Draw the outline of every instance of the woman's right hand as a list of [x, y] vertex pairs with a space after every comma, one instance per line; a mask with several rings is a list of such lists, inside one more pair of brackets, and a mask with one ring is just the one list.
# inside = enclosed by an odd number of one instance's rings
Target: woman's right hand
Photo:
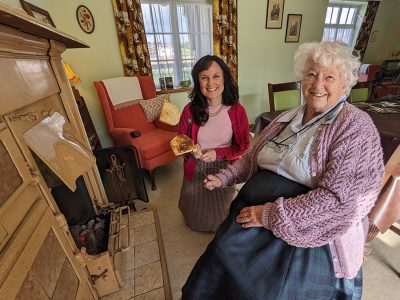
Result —
[[193, 153], [196, 159], [200, 159], [203, 154], [202, 152], [199, 144], [196, 144], [195, 147], [197, 149], [193, 150]]
[[215, 188], [221, 187], [222, 186], [222, 182], [219, 177], [218, 177], [214, 175], [207, 175], [207, 177], [203, 180], [204, 184], [204, 187], [207, 189], [212, 190]]

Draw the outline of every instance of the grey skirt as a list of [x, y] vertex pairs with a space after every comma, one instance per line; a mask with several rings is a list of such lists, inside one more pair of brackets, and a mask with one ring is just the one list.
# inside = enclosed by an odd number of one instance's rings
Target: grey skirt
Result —
[[179, 202], [179, 207], [184, 217], [186, 223], [191, 229], [196, 231], [215, 232], [226, 217], [235, 193], [234, 187], [221, 188], [217, 188], [211, 191], [205, 188], [203, 182], [205, 175], [203, 174], [216, 174], [220, 169], [224, 169], [230, 162], [223, 160], [218, 160], [208, 163], [198, 160], [197, 159], [195, 172], [191, 182], [183, 177], [183, 179]]

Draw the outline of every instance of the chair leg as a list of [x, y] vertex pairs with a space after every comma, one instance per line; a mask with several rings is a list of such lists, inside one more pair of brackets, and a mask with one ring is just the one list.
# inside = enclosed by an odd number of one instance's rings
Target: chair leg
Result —
[[155, 169], [151, 170], [149, 170], [149, 173], [152, 187], [150, 188], [154, 191], [158, 189], [157, 188], [155, 182]]

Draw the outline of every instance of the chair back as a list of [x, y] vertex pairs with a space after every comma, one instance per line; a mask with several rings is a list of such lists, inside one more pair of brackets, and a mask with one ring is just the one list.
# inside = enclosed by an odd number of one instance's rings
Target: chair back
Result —
[[285, 110], [301, 105], [301, 89], [300, 91], [301, 86], [299, 81], [295, 82], [291, 82], [281, 83], [274, 84], [268, 83], [268, 89], [270, 109], [271, 112], [276, 111]]
[[[135, 104], [124, 107], [123, 108], [115, 109], [111, 101], [105, 85], [102, 81], [95, 81], [94, 85], [98, 93], [109, 130], [116, 128], [131, 128], [139, 131], [143, 133], [149, 132], [155, 128], [154, 124], [147, 121], [147, 119], [140, 104]], [[156, 97], [156, 89], [153, 80], [150, 76], [138, 76], [139, 82], [142, 93], [144, 99], [148, 99]]]
[[348, 100], [350, 103], [365, 102], [369, 100], [370, 98], [371, 86], [371, 82], [358, 82], [357, 84], [352, 87]]
[[385, 233], [389, 228], [396, 232], [400, 235], [400, 230], [394, 227], [392, 224], [400, 220], [400, 147], [399, 145], [385, 166], [385, 175], [383, 180], [381, 192], [374, 206], [368, 215], [370, 221], [370, 225], [367, 240], [368, 242], [377, 236], [378, 232]]

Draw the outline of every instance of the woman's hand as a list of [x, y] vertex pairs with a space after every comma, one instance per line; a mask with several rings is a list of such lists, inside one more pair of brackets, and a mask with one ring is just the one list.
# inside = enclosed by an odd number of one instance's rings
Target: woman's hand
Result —
[[212, 162], [216, 160], [216, 151], [213, 149], [209, 149], [211, 150], [208, 150], [204, 153], [203, 154], [201, 157], [201, 159], [205, 162]]
[[243, 228], [259, 227], [263, 227], [262, 220], [263, 210], [264, 206], [263, 205], [259, 205], [257, 206], [252, 206], [246, 207], [241, 210], [239, 215], [236, 218], [236, 220], [240, 225], [241, 223]]
[[199, 144], [196, 144], [195, 147], [197, 149], [193, 150], [193, 153], [196, 159], [200, 159], [203, 154], [202, 152]]
[[219, 177], [212, 175], [207, 175], [207, 177], [203, 180], [204, 184], [204, 187], [207, 189], [212, 190], [215, 188], [221, 187], [222, 186], [222, 182]]

